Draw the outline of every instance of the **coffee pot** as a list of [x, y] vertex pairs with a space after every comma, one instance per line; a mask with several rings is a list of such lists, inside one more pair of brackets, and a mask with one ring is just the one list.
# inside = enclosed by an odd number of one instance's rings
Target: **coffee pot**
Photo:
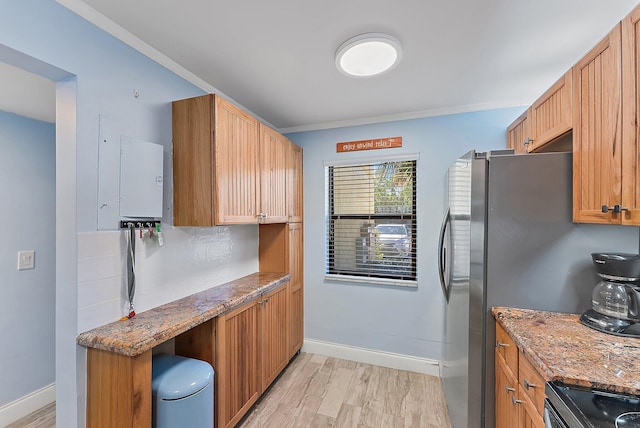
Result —
[[592, 308], [597, 312], [612, 317], [625, 320], [640, 321], [639, 306], [640, 308], [640, 291], [631, 284], [612, 281], [610, 280], [601, 280], [595, 287], [592, 294]]
[[591, 253], [592, 259], [597, 273], [602, 280], [594, 287], [592, 294], [592, 308], [586, 311], [581, 318], [581, 322], [598, 330], [614, 334], [636, 336], [640, 335], [640, 255], [624, 253]]

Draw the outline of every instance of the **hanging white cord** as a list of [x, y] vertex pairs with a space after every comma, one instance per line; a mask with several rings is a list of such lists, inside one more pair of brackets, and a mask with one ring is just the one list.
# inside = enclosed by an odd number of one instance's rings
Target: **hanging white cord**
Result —
[[130, 222], [128, 226], [129, 228], [128, 250], [127, 259], [127, 267], [128, 289], [129, 307], [129, 311], [128, 318], [131, 318], [135, 316], [134, 304], [133, 304], [135, 293], [135, 226]]

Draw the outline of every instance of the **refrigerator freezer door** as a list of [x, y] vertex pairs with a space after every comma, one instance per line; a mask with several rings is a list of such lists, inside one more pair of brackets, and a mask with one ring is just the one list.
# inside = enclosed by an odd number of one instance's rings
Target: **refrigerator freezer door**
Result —
[[470, 248], [471, 192], [472, 162], [476, 152], [469, 152], [458, 160], [449, 168], [448, 175], [449, 231], [448, 270], [448, 294], [449, 298], [445, 307], [445, 324], [442, 365], [442, 379], [451, 421], [454, 428], [471, 428], [469, 416], [469, 395], [468, 371], [469, 355], [468, 333], [469, 329], [469, 290]]

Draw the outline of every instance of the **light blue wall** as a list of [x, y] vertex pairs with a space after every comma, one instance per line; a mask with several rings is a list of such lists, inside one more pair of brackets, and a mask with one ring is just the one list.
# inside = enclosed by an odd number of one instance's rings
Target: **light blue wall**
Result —
[[[305, 338], [436, 360], [440, 359], [442, 335], [443, 300], [437, 273], [437, 241], [445, 204], [445, 174], [450, 164], [460, 155], [473, 148], [480, 151], [505, 148], [505, 128], [522, 111], [517, 108], [436, 117], [343, 128], [288, 134], [289, 138], [304, 148], [305, 276]], [[325, 209], [324, 161], [376, 157], [383, 160], [386, 155], [420, 153], [417, 165], [418, 261], [418, 289], [333, 282], [324, 281], [324, 242]], [[351, 153], [336, 153], [336, 142], [396, 136], [403, 136], [403, 148]]]
[[[0, 276], [2, 283], [0, 290], [0, 335], [5, 345], [0, 353], [0, 377], [2, 385], [12, 386], [0, 388], [0, 407], [25, 395], [53, 383], [55, 379], [54, 367], [55, 335], [55, 125], [0, 111], [0, 200], [3, 208], [0, 212], [0, 222], [4, 229], [0, 241]], [[17, 271], [17, 252], [22, 250], [35, 250], [35, 269]]]
[[[65, 427], [85, 426], [85, 349], [74, 344], [78, 328], [78, 231], [83, 248], [94, 248], [107, 238], [97, 231], [97, 183], [99, 116], [105, 116], [120, 135], [163, 144], [165, 153], [165, 199], [163, 224], [172, 224], [171, 139], [171, 101], [201, 95], [201, 90], [71, 12], [53, 0], [0, 0], [0, 61], [12, 62], [2, 55], [9, 50], [14, 50], [74, 75], [70, 80], [57, 84], [57, 126], [56, 130], [57, 202], [58, 217], [56, 221], [57, 236], [56, 299], [56, 374], [57, 425]], [[149, 253], [162, 254], [167, 260], [155, 274], [158, 281], [152, 281], [148, 290], [137, 297], [140, 310], [161, 304], [169, 296], [174, 299], [216, 284], [202, 280], [209, 277], [225, 280], [231, 271], [237, 277], [257, 270], [257, 227], [232, 230], [230, 236], [242, 237], [239, 245], [230, 245], [234, 252], [223, 270], [216, 264], [193, 260], [191, 264], [197, 268], [197, 274], [185, 269], [181, 284], [170, 282], [162, 269], [174, 271], [193, 257], [195, 242], [183, 239], [179, 244], [174, 237], [200, 233], [190, 228], [171, 228], [167, 226], [165, 246]], [[23, 308], [15, 306], [10, 314], [20, 319]], [[1, 376], [0, 388], [3, 392], [12, 387]], [[110, 319], [117, 320], [122, 314], [116, 309]], [[95, 295], [113, 294], [114, 290], [101, 290]], [[34, 69], [39, 69], [39, 65], [25, 60]], [[212, 229], [202, 234], [216, 235]], [[49, 365], [55, 356], [48, 354]], [[141, 95], [134, 98], [134, 89]], [[88, 305], [86, 297], [83, 293], [83, 302]], [[31, 369], [24, 365], [22, 372]]]
[[[52, 0], [24, 0], [19, 2], [3, 0], [0, 18], [0, 43], [74, 74], [78, 77], [77, 94], [77, 136], [78, 176], [83, 178], [78, 183], [78, 232], [96, 230], [97, 220], [97, 180], [99, 115], [105, 116], [119, 133], [134, 138], [158, 143], [165, 145], [165, 157], [170, 153], [171, 133], [171, 108], [170, 101], [203, 94], [200, 90], [113, 37], [102, 31]], [[167, 197], [171, 182], [165, 184]], [[134, 89], [141, 93], [138, 98], [134, 97]]]

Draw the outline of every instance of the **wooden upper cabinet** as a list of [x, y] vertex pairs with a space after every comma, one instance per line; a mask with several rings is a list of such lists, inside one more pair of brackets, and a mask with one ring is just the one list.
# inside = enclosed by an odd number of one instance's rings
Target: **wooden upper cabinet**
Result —
[[638, 170], [638, 165], [640, 161], [639, 145], [640, 137], [639, 133], [640, 91], [639, 85], [640, 73], [640, 6], [638, 6], [623, 20], [622, 25], [622, 150], [622, 199], [621, 208], [627, 208], [627, 211], [622, 212], [622, 224], [640, 225], [640, 176]]
[[287, 182], [288, 212], [289, 217], [288, 221], [296, 223], [302, 222], [303, 216], [303, 151], [301, 147], [289, 141], [287, 164], [287, 175], [288, 173]]
[[289, 141], [279, 133], [260, 123], [260, 210], [259, 215], [261, 223], [285, 223], [288, 219], [287, 190], [287, 161], [289, 146]]
[[173, 102], [173, 168], [174, 190], [174, 225], [179, 226], [209, 226], [229, 224], [243, 224], [258, 223], [257, 200], [259, 194], [258, 161], [258, 121], [248, 114], [232, 104], [215, 95], [207, 95]]
[[540, 97], [534, 102], [532, 106], [512, 123], [507, 129], [507, 147], [513, 149], [516, 154], [528, 153], [542, 150], [547, 144], [571, 130], [572, 126], [572, 74], [570, 70]]
[[[573, 67], [573, 120], [574, 124], [573, 137], [573, 221], [578, 222], [613, 224], [621, 223], [621, 214], [613, 211], [615, 207], [622, 205], [621, 194], [622, 157], [623, 144], [622, 140], [621, 67], [621, 27], [619, 23], [604, 39]], [[603, 205], [612, 210], [606, 212]]]
[[531, 140], [527, 146], [527, 152], [534, 152], [553, 140], [571, 130], [572, 126], [572, 74], [569, 70], [564, 76], [555, 83], [537, 100], [533, 104], [529, 110], [529, 131]]
[[522, 154], [527, 153], [527, 146], [530, 142], [529, 131], [529, 114], [530, 110], [527, 110], [512, 123], [507, 129], [507, 148], [513, 149], [516, 154]]
[[258, 139], [258, 124], [257, 120], [237, 107], [215, 95], [215, 143], [214, 164], [217, 224], [244, 224], [257, 222], [258, 168], [258, 156], [259, 152]]

